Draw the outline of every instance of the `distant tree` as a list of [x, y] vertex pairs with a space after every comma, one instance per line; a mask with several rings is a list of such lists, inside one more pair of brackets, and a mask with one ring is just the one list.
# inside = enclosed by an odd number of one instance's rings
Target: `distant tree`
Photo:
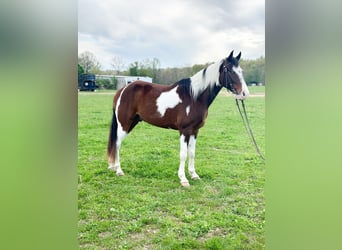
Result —
[[112, 89], [117, 89], [117, 81], [118, 83], [117, 78], [113, 77], [111, 81], [112, 82], [112, 86], [111, 84]]
[[191, 67], [175, 68], [176, 67], [172, 68], [160, 69], [159, 76], [159, 83], [168, 85], [176, 82], [184, 78], [187, 78], [191, 76]]
[[84, 71], [83, 67], [79, 64], [78, 65], [78, 75], [85, 73], [84, 72]]
[[96, 74], [102, 74], [103, 71], [101, 70], [101, 66], [99, 63], [95, 65], [89, 72], [89, 73]]
[[160, 60], [156, 58], [153, 58], [152, 61], [151, 65], [152, 69], [152, 76], [151, 76], [154, 81], [155, 82], [159, 82], [160, 78], [159, 80], [160, 64]]
[[107, 79], [97, 79], [96, 82], [99, 87], [103, 89], [116, 89], [116, 86], [117, 82], [116, 78], [112, 78], [111, 80]]
[[[128, 70], [128, 74], [132, 76], [147, 76], [152, 78], [154, 82], [158, 82], [159, 81], [160, 71], [160, 63], [159, 59], [155, 58], [151, 59], [145, 59], [141, 61], [140, 62], [136, 61], [130, 64]], [[122, 72], [123, 75], [125, 75], [125, 72]]]
[[114, 70], [110, 69], [105, 69], [107, 70], [102, 70], [101, 69], [100, 74], [105, 75], [115, 75], [116, 73]]
[[193, 75], [195, 74], [204, 68], [208, 66], [206, 65], [209, 65], [209, 63], [205, 64], [196, 64], [192, 66], [191, 70], [191, 74]]
[[138, 74], [136, 75], [143, 76], [147, 76], [152, 77], [151, 60], [149, 59], [144, 59], [144, 60], [138, 63]]
[[123, 69], [125, 65], [123, 59], [119, 56], [115, 56], [112, 58], [112, 62], [111, 64], [114, 70], [115, 74], [119, 74], [122, 69]]
[[255, 82], [260, 83], [265, 83], [265, 59], [264, 57], [260, 57], [260, 58], [253, 60], [241, 60], [240, 64], [244, 71], [244, 77], [246, 82], [248, 83]]
[[96, 73], [100, 71], [101, 71], [101, 66], [99, 62], [97, 61], [96, 56], [92, 53], [88, 51], [85, 51], [78, 56], [78, 62], [83, 68], [86, 74], [87, 73]]
[[134, 76], [138, 76], [138, 67], [139, 65], [137, 61], [135, 62], [130, 64], [129, 69], [129, 75]]
[[[176, 82], [184, 78], [188, 78], [192, 76], [204, 68], [208, 67], [211, 63], [200, 64], [196, 64], [192, 66], [188, 66], [179, 68], [174, 67], [172, 68], [160, 68], [160, 61], [156, 58], [151, 59], [146, 59], [140, 62], [136, 61], [130, 64], [127, 71], [121, 71], [122, 75], [141, 76], [148, 76], [152, 78], [154, 82], [162, 84], [171, 84]], [[265, 83], [265, 58], [261, 57], [253, 60], [241, 60], [240, 64], [244, 71], [244, 77], [247, 83], [258, 82]]]

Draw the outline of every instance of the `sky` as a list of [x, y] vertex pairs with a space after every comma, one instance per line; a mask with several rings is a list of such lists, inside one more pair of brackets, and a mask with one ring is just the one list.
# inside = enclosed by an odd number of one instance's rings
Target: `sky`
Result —
[[111, 63], [114, 57], [120, 57], [126, 66], [133, 62], [156, 58], [159, 60], [162, 68], [171, 67], [181, 67], [217, 61], [228, 56], [233, 49], [236, 56], [241, 50], [243, 59], [254, 59], [265, 55], [265, 7], [264, 0], [174, 0], [170, 1], [150, 0], [78, 0], [78, 54], [87, 51], [92, 52], [100, 63], [103, 70], [112, 69]]

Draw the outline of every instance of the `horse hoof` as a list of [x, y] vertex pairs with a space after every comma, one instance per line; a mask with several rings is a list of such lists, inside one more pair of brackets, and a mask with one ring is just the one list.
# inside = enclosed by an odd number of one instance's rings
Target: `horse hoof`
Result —
[[184, 187], [190, 187], [190, 186], [189, 182], [181, 182], [181, 185]]
[[116, 172], [117, 176], [124, 176], [124, 173], [122, 172], [117, 172], [117, 174]]
[[112, 166], [110, 166], [107, 168], [111, 171], [115, 171], [114, 172], [116, 171], [116, 167]]
[[200, 180], [200, 177], [199, 176], [196, 176], [192, 177], [192, 180]]

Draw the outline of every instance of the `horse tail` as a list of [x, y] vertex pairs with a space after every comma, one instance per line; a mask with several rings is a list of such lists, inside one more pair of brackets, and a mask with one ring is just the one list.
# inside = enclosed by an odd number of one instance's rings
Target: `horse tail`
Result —
[[113, 109], [113, 115], [112, 120], [109, 137], [107, 149], [107, 153], [108, 161], [111, 163], [113, 163], [115, 159], [116, 150], [117, 132], [117, 125], [118, 127], [116, 116], [115, 109]]

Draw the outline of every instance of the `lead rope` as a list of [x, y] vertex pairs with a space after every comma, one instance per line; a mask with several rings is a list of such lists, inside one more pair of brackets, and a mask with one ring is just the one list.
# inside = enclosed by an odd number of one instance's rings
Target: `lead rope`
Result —
[[249, 124], [245, 107], [244, 100], [241, 100], [241, 102], [243, 107], [245, 118], [243, 115], [240, 108], [239, 104], [238, 99], [234, 99], [236, 100], [236, 104], [238, 108], [240, 114], [245, 128], [250, 139], [253, 143], [255, 147], [257, 152], [261, 158], [265, 161], [265, 159], [263, 155], [261, 153], [253, 135], [253, 133]]

